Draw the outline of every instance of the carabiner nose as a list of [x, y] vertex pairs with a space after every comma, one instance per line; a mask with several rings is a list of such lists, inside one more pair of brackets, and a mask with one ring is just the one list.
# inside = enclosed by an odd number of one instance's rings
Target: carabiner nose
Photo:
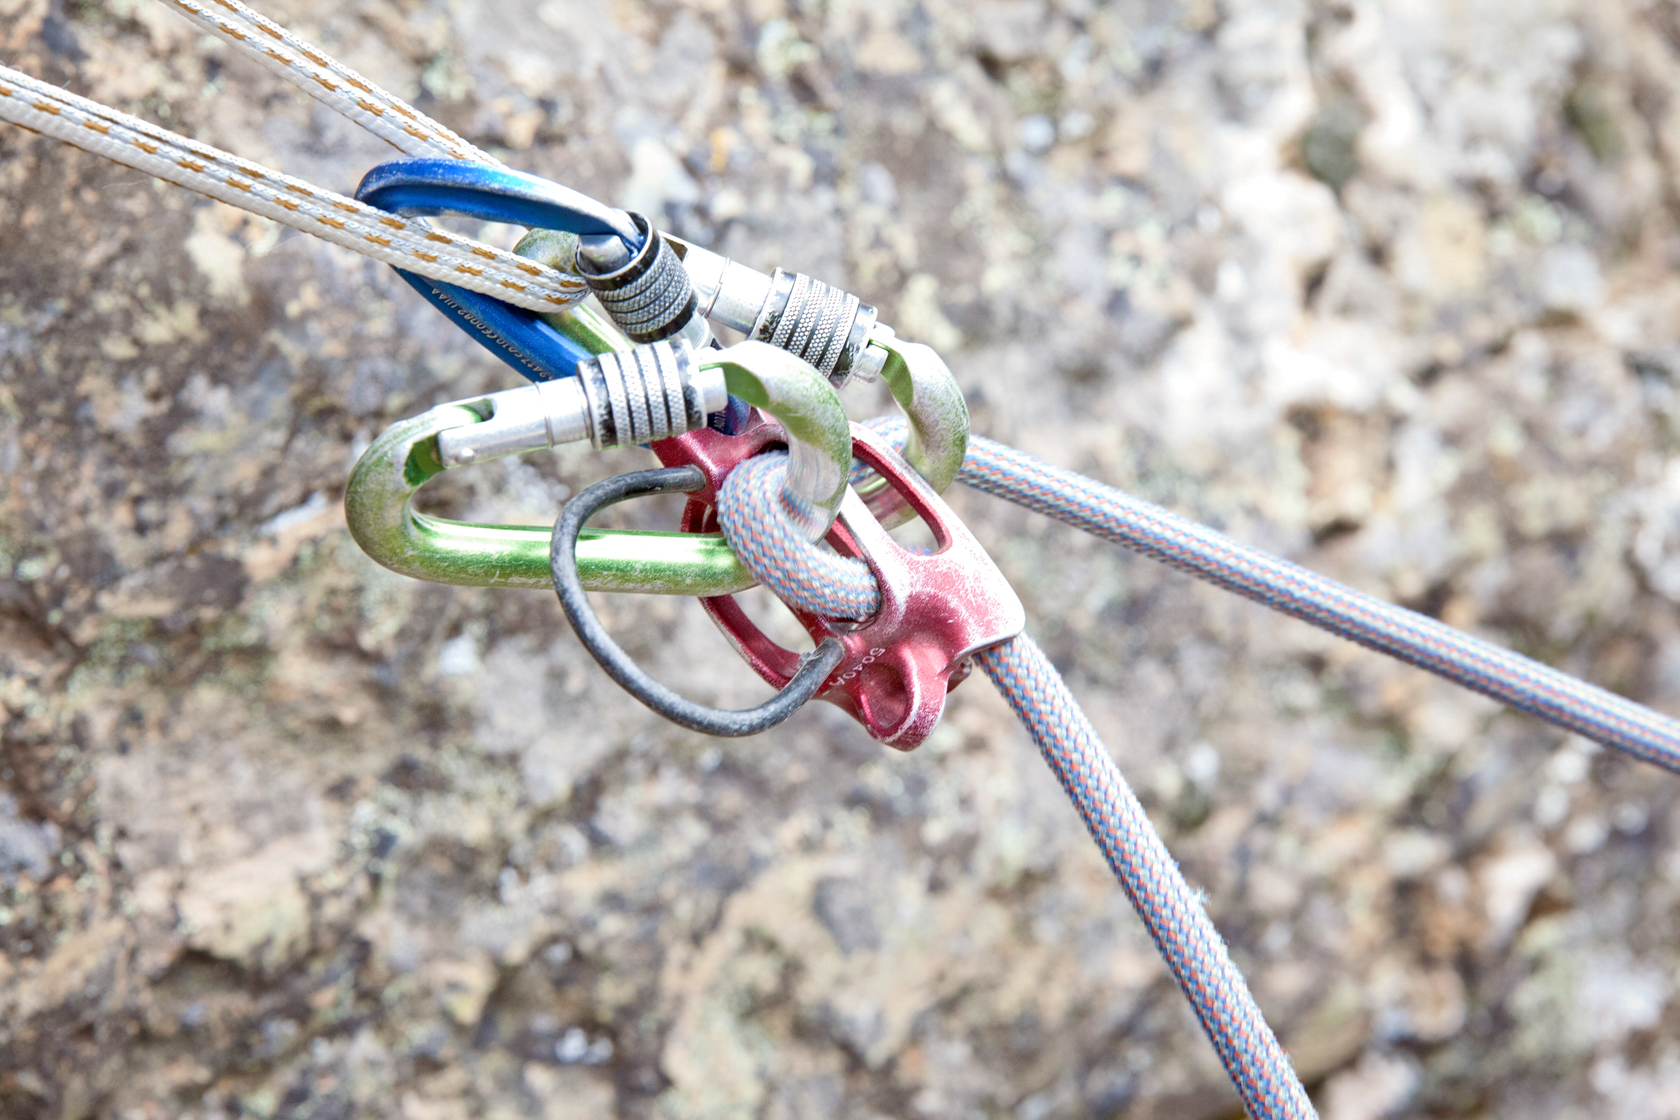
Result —
[[783, 496], [794, 523], [809, 540], [819, 541], [834, 523], [846, 492], [851, 462], [851, 428], [835, 388], [810, 363], [788, 351], [763, 342], [745, 341], [723, 350], [701, 355], [700, 367], [721, 369], [730, 393], [779, 420], [787, 434], [790, 460]]
[[[881, 375], [909, 421], [909, 431], [902, 454], [905, 461], [937, 492], [943, 493], [956, 479], [965, 458], [971, 422], [963, 395], [949, 368], [931, 346], [898, 340], [889, 326], [876, 325], [868, 347], [885, 352]], [[874, 470], [862, 465], [853, 475], [853, 485], [867, 507], [881, 524], [889, 528], [905, 523], [916, 515], [900, 491]]]

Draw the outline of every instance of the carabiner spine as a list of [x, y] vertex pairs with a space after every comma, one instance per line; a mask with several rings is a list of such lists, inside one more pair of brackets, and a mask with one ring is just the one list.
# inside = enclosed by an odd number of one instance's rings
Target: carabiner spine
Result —
[[[483, 422], [491, 410], [481, 399], [441, 406], [391, 426], [375, 440], [353, 468], [345, 498], [347, 521], [356, 543], [377, 563], [404, 576], [450, 585], [550, 589], [549, 527], [465, 523], [421, 513], [412, 508], [416, 491], [445, 469], [437, 438], [443, 432]], [[721, 537], [665, 532], [595, 530], [584, 533], [579, 544], [579, 571], [588, 590], [702, 596], [742, 591], [757, 584]]]

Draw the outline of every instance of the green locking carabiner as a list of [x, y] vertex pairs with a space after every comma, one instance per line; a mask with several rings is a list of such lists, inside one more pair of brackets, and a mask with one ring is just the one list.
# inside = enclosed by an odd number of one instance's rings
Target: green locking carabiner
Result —
[[[413, 499], [424, 484], [451, 467], [439, 449], [439, 435], [491, 420], [499, 408], [532, 400], [530, 387], [442, 405], [390, 427], [363, 453], [352, 471], [345, 498], [348, 526], [360, 547], [380, 565], [415, 578], [454, 585], [537, 588], [551, 587], [548, 527], [470, 524], [431, 516], [414, 510]], [[720, 371], [728, 390], [780, 420], [789, 435], [790, 463], [788, 483], [793, 511], [803, 509], [810, 537], [821, 538], [837, 513], [851, 461], [849, 421], [831, 384], [803, 360], [761, 342], [744, 342], [723, 351], [708, 351], [694, 360], [698, 369]], [[719, 534], [586, 529], [579, 540], [578, 563], [585, 586], [591, 590], [701, 596], [728, 595], [757, 583]], [[507, 448], [509, 454], [547, 444]]]
[[[880, 375], [910, 423], [903, 454], [908, 464], [941, 494], [956, 480], [965, 456], [971, 426], [965, 399], [946, 363], [929, 345], [900, 341], [889, 326], [877, 324], [871, 333], [870, 345], [886, 352]], [[877, 520], [889, 528], [907, 521], [916, 516], [899, 492], [873, 471], [864, 470], [854, 480], [853, 486]]]
[[[549, 557], [551, 530], [546, 526], [475, 524], [435, 517], [412, 509], [416, 491], [445, 470], [435, 440], [441, 432], [488, 420], [491, 411], [478, 400], [447, 404], [391, 426], [363, 453], [352, 473], [345, 497], [348, 524], [360, 548], [383, 566], [413, 578], [454, 585], [523, 588], [552, 588]], [[592, 590], [710, 596], [751, 588], [756, 583], [720, 535], [585, 529], [579, 540], [578, 559], [585, 586]]]

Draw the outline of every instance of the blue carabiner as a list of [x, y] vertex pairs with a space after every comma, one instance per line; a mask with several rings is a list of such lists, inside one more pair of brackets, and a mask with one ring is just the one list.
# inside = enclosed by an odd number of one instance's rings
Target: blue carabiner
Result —
[[[450, 159], [404, 158], [378, 165], [365, 175], [355, 194], [358, 200], [400, 216], [455, 215], [588, 235], [615, 235], [633, 252], [640, 248], [640, 235], [627, 214], [568, 188], [528, 174], [503, 167]], [[533, 382], [575, 375], [577, 364], [594, 356], [585, 346], [545, 322], [542, 316], [483, 294], [397, 269], [406, 282], [506, 364]]]

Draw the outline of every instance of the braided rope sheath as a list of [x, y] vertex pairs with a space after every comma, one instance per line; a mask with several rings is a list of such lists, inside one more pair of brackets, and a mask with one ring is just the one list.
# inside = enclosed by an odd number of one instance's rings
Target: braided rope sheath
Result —
[[[1146, 555], [1332, 633], [1431, 672], [1529, 714], [1673, 772], [1680, 772], [1680, 721], [1431, 618], [1359, 592], [1325, 576], [1242, 543], [1212, 529], [1076, 473], [1052, 466], [994, 440], [973, 436], [959, 478], [962, 482]], [[869, 424], [901, 446], [906, 426], [901, 418], [882, 418]]]
[[424, 114], [237, 0], [209, 0], [209, 7], [194, 0], [168, 0], [181, 15], [268, 67], [308, 94], [408, 155], [445, 157], [490, 164], [500, 162]]
[[[1317, 1116], [1304, 1089], [1227, 952], [1221, 938], [1131, 790], [1059, 675], [1036, 644], [1024, 635], [977, 655], [981, 665], [1015, 710], [1076, 807], [1191, 1004], [1250, 1115], [1258, 1120], [1298, 1120]], [[787, 603], [830, 617], [866, 618], [878, 608], [880, 591], [866, 563], [825, 552], [799, 535], [779, 505], [786, 454], [757, 456], [734, 468], [720, 490], [718, 512], [724, 535], [751, 573]]]
[[1317, 1115], [1285, 1052], [1267, 1024], [1222, 939], [1149, 820], [1144, 809], [1049, 659], [1029, 637], [1022, 635], [976, 656], [978, 661], [1021, 720], [1078, 811], [1192, 1007], [1237, 1090], [1249, 1115], [1257, 1120], [1293, 1120]]
[[782, 599], [829, 618], [867, 619], [879, 608], [879, 589], [866, 563], [829, 552], [809, 543], [796, 527], [784, 507], [783, 485], [788, 457], [786, 452], [773, 452], [749, 458], [731, 471], [718, 494], [718, 519], [726, 538], [752, 573]]
[[438, 281], [473, 290], [532, 311], [557, 311], [581, 301], [589, 292], [584, 281], [501, 249], [435, 229], [422, 220], [405, 219], [174, 133], [0, 65], [0, 118], [392, 265]]

